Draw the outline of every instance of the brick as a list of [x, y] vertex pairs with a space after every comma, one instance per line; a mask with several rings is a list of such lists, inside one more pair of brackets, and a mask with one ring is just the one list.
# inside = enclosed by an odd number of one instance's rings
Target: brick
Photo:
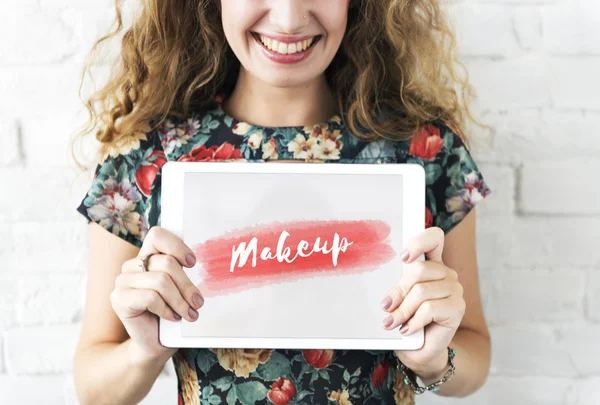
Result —
[[584, 320], [584, 308], [585, 272], [568, 269], [550, 271], [546, 270], [492, 270], [481, 275], [481, 293], [487, 321], [491, 325], [512, 324], [522, 322], [565, 321]]
[[588, 276], [586, 299], [587, 306], [586, 311], [588, 318], [594, 321], [600, 322], [600, 294], [598, 293], [600, 290], [600, 272], [592, 270]]
[[545, 50], [551, 54], [566, 55], [575, 55], [600, 54], [600, 24], [598, 24], [598, 17], [600, 14], [600, 3], [594, 0], [579, 1], [555, 4], [542, 8], [544, 31], [544, 40]]
[[496, 112], [489, 112], [480, 117], [481, 121], [495, 128], [496, 134], [491, 136], [473, 124], [469, 126], [471, 134], [473, 156], [479, 161], [502, 163], [517, 166], [537, 160], [550, 160], [560, 158], [580, 158], [597, 157], [600, 152], [600, 137], [594, 136], [600, 113], [591, 111], [567, 111], [526, 109], [518, 111]]
[[64, 405], [64, 396], [62, 384], [63, 377], [59, 376], [27, 376], [23, 377], [19, 376], [0, 375], [0, 396], [5, 404], [33, 404], [60, 405]]
[[542, 21], [540, 11], [538, 7], [517, 7], [512, 10], [512, 19], [513, 29], [517, 39], [517, 42], [521, 49], [528, 51], [538, 49], [542, 46]]
[[15, 34], [20, 33], [24, 35], [18, 35], [19, 40], [13, 40], [3, 41], [0, 47], [0, 66], [29, 65], [40, 65], [59, 62], [73, 53], [75, 49], [72, 33], [61, 21], [57, 14], [47, 11], [43, 12], [35, 7], [30, 6], [12, 7], [3, 4], [0, 8], [0, 15], [10, 15], [12, 18], [6, 18], [0, 26], [0, 38], [15, 38]]
[[519, 190], [519, 199], [518, 203], [520, 212], [525, 213], [558, 214], [564, 215], [569, 214], [587, 214], [592, 215], [600, 213], [600, 189], [589, 186], [595, 183], [597, 174], [600, 170], [600, 161], [596, 158], [579, 158], [548, 161], [527, 162], [521, 170], [521, 178]]
[[[462, 56], [504, 57], [512, 53], [515, 44], [513, 40], [510, 9], [496, 5], [483, 5], [468, 3], [457, 3], [446, 9], [457, 38], [457, 51]], [[489, 41], [490, 36], [496, 39], [493, 41]], [[480, 32], [486, 32], [485, 36]]]
[[490, 328], [492, 339], [492, 360], [491, 373], [495, 375], [510, 376], [538, 376], [561, 377], [577, 377], [577, 370], [574, 366], [570, 354], [572, 348], [564, 345], [557, 339], [558, 329], [550, 325], [542, 324], [527, 323], [508, 326]]
[[480, 163], [478, 167], [488, 185], [493, 191], [486, 198], [484, 204], [479, 205], [477, 209], [482, 215], [507, 214], [514, 212], [515, 184], [515, 170], [511, 167], [492, 164]]
[[[11, 272], [9, 268], [5, 267], [2, 263], [0, 266], [1, 271], [0, 276], [0, 334], [8, 328], [16, 325], [17, 280], [16, 276], [16, 272]], [[0, 252], [0, 258], [2, 257]]]
[[32, 272], [37, 273], [41, 271], [56, 272], [85, 271], [87, 263], [87, 236], [88, 228], [87, 221], [82, 217], [81, 221], [75, 222], [60, 222], [38, 223], [22, 222], [14, 225], [15, 245], [10, 262], [13, 268], [17, 268], [23, 272]]
[[[93, 7], [67, 7], [61, 13], [61, 17], [74, 33], [74, 39], [77, 43], [78, 57], [85, 56], [91, 51], [95, 42], [105, 35], [112, 31], [112, 26], [115, 16], [114, 4], [111, 1], [108, 5], [99, 4]], [[104, 63], [109, 63], [119, 56], [123, 30], [117, 36], [112, 38], [108, 41], [104, 41], [97, 56], [101, 59], [97, 62]], [[128, 14], [124, 12], [123, 17], [123, 23], [125, 27], [129, 27]]]
[[82, 276], [75, 274], [46, 274], [41, 276], [35, 275], [22, 277], [19, 281], [18, 289], [17, 317], [20, 324], [29, 326], [34, 325], [66, 324], [78, 321], [82, 310], [81, 293]]
[[[29, 65], [14, 67], [0, 67], [0, 110], [5, 116], [28, 117], [43, 114], [47, 116], [58, 115], [69, 115], [76, 116], [84, 111], [84, 106], [78, 95], [83, 62], [78, 60], [71, 63], [60, 65]], [[105, 81], [107, 68], [99, 67], [94, 70], [94, 77], [97, 86]], [[82, 92], [84, 99], [91, 89], [91, 83], [86, 79]]]
[[575, 382], [570, 398], [570, 404], [583, 405], [597, 405], [600, 394], [600, 377], [592, 377], [584, 379]]
[[497, 216], [495, 217], [482, 217], [478, 222], [477, 232], [478, 244], [478, 262], [480, 268], [529, 269], [561, 269], [570, 268], [585, 269], [600, 267], [600, 251], [597, 247], [597, 242], [600, 238], [600, 217], [547, 217], [533, 216], [529, 217]]
[[12, 374], [19, 375], [59, 374], [72, 371], [72, 361], [81, 325], [62, 325], [58, 326], [30, 327], [9, 330], [5, 333], [6, 361], [7, 370]]
[[42, 222], [74, 220], [79, 219], [75, 211], [80, 202], [85, 196], [90, 184], [87, 177], [77, 176], [77, 172], [73, 169], [61, 168], [53, 168], [50, 173], [46, 170], [40, 170], [40, 166], [36, 164], [26, 168], [21, 167], [0, 169], [0, 187], [5, 190], [19, 190], [19, 193], [8, 193], [0, 195], [0, 221], [37, 221]]
[[577, 58], [555, 57], [550, 59], [544, 70], [551, 72], [553, 79], [550, 83], [551, 93], [555, 108], [570, 109], [583, 109], [600, 110], [600, 97], [598, 97], [598, 89], [600, 82], [597, 77], [597, 72], [600, 71], [600, 56]]
[[11, 165], [17, 163], [21, 160], [21, 152], [19, 142], [19, 132], [17, 122], [14, 120], [4, 119], [0, 119], [0, 145], [3, 145], [0, 149], [0, 165]]
[[477, 392], [465, 398], [455, 398], [438, 395], [429, 395], [425, 394], [418, 398], [419, 405], [483, 405], [505, 405], [514, 403], [520, 405], [565, 405], [564, 398], [575, 383], [571, 380], [562, 378], [534, 377], [510, 377], [490, 376], [484, 386]]
[[548, 62], [547, 58], [540, 55], [532, 54], [513, 59], [490, 61], [478, 59], [464, 58], [466, 67], [469, 72], [469, 80], [474, 87], [478, 96], [474, 101], [472, 105], [475, 112], [489, 109], [494, 111], [501, 110], [519, 110], [525, 108], [536, 108], [548, 106], [551, 100], [550, 84], [551, 76], [548, 69], [540, 69], [540, 66], [545, 66]]
[[[26, 160], [28, 164], [35, 164], [35, 162], [46, 161], [48, 156], [55, 157], [44, 164], [47, 167], [70, 168], [75, 167], [75, 161], [72, 154], [71, 143], [74, 137], [78, 136], [83, 126], [87, 125], [87, 118], [82, 114], [78, 117], [63, 114], [48, 116], [31, 116], [22, 123], [22, 134], [23, 146], [26, 153]], [[85, 135], [80, 143], [75, 146], [75, 152], [78, 160], [87, 166], [96, 161], [94, 158], [98, 145], [93, 133]], [[87, 179], [84, 175], [84, 179], [76, 178], [80, 181]], [[77, 176], [74, 171], [73, 177]], [[41, 132], [45, 136], [40, 136]]]
[[569, 352], [573, 364], [579, 375], [592, 375], [600, 373], [600, 364], [598, 361], [598, 355], [600, 351], [597, 344], [600, 340], [600, 325], [583, 322], [575, 322], [577, 323], [562, 324], [557, 333], [558, 343], [564, 350]]

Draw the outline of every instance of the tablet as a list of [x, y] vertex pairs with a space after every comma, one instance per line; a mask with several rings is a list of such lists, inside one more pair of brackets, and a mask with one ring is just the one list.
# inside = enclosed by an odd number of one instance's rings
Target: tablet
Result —
[[381, 326], [385, 314], [380, 305], [381, 300], [400, 278], [404, 266], [399, 256], [405, 241], [425, 228], [425, 174], [422, 165], [411, 164], [282, 163], [228, 162], [167, 162], [162, 170], [161, 226], [178, 236], [194, 251], [198, 261], [193, 268], [183, 270], [202, 293], [206, 300], [195, 322], [159, 320], [159, 339], [165, 347], [309, 349], [415, 350], [424, 344], [423, 329], [407, 337], [401, 335], [398, 328], [388, 331]]

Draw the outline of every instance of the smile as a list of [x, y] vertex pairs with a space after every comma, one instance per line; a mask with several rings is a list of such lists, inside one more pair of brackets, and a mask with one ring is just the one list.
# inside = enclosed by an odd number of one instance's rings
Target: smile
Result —
[[264, 35], [260, 35], [256, 33], [253, 33], [254, 38], [264, 47], [269, 50], [278, 54], [285, 55], [299, 54], [305, 52], [315, 44], [322, 37], [319, 35], [300, 41], [294, 42], [285, 42], [274, 39]]

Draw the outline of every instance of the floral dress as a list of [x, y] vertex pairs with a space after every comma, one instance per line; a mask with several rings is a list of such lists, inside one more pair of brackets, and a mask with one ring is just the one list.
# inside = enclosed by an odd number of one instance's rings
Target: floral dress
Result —
[[[447, 233], [464, 218], [474, 205], [489, 194], [490, 190], [461, 139], [446, 123], [441, 121], [429, 122], [408, 141], [394, 142], [383, 139], [367, 142], [353, 135], [338, 115], [311, 126], [268, 127], [252, 125], [225, 114], [218, 99], [214, 104], [185, 118], [171, 117], [153, 130], [142, 131], [115, 146], [98, 165], [89, 191], [77, 209], [83, 215], [129, 243], [140, 247], [149, 228], [160, 224], [161, 166], [168, 161], [206, 162], [224, 160], [254, 162], [277, 160], [299, 160], [308, 162], [365, 163], [381, 164], [416, 163], [424, 167], [426, 175], [426, 227], [438, 226]], [[327, 350], [233, 349], [181, 348], [173, 358], [178, 380], [178, 404], [192, 405], [207, 404], [273, 404], [277, 405], [312, 404], [414, 404], [414, 396], [396, 369], [397, 359], [393, 351], [377, 350]]]

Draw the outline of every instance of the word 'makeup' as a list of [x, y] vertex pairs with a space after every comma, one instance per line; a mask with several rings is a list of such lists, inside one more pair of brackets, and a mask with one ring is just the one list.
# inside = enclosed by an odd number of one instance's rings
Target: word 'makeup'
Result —
[[[286, 238], [291, 235], [287, 231], [283, 230], [278, 240], [275, 253], [268, 247], [264, 247], [259, 255], [262, 261], [275, 259], [279, 262], [293, 263], [299, 256], [304, 257], [308, 257], [314, 253], [331, 254], [333, 266], [337, 266], [338, 259], [340, 252], [346, 252], [347, 248], [354, 242], [349, 242], [346, 237], [340, 238], [337, 232], [334, 235], [333, 240], [329, 249], [327, 249], [327, 241], [325, 241], [321, 247], [321, 238], [317, 237], [310, 251], [306, 251], [310, 248], [309, 242], [303, 239], [297, 245], [295, 254], [291, 259], [292, 249], [288, 246], [284, 248]], [[258, 242], [259, 240], [255, 235], [249, 243], [243, 242], [238, 245], [232, 247], [232, 255], [230, 267], [230, 272], [234, 272], [234, 267], [243, 267], [246, 263], [251, 254], [252, 256], [252, 267], [256, 267], [257, 260]]]

